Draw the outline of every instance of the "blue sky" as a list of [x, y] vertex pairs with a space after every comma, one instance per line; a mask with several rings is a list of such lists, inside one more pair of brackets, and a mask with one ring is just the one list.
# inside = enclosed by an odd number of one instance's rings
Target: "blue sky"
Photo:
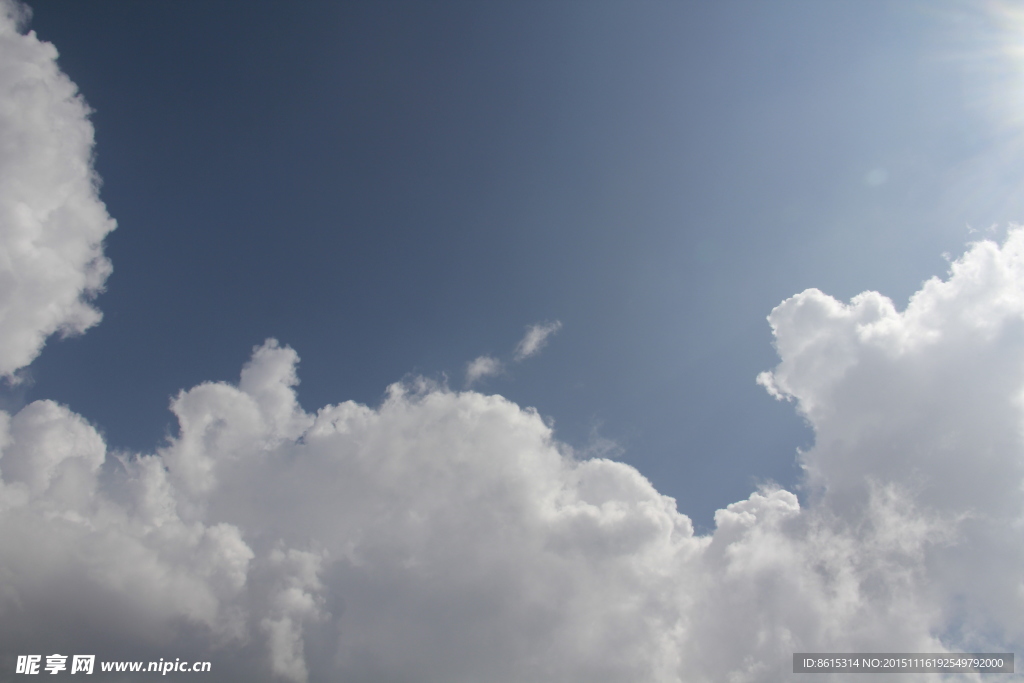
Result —
[[1018, 331], [1024, 312], [1023, 166], [1024, 10], [1014, 3], [818, 2], [38, 2], [16, 31], [16, 5], [4, 3], [0, 50], [0, 358], [0, 546], [27, 548], [0, 556], [12, 592], [0, 595], [0, 667], [22, 654], [80, 649], [105, 658], [188, 657], [249, 680], [578, 681], [780, 680], [794, 651], [1009, 651], [1019, 644], [1020, 567], [1022, 358]]
[[947, 15], [914, 3], [321, 3], [276, 3], [34, 3], [33, 29], [60, 50], [60, 63], [92, 106], [103, 200], [120, 226], [105, 243], [115, 271], [98, 303], [105, 321], [88, 335], [53, 345], [35, 364], [25, 399], [54, 397], [101, 425], [113, 447], [150, 449], [174, 423], [165, 409], [170, 395], [202, 380], [232, 378], [251, 347], [274, 335], [302, 354], [302, 402], [309, 408], [346, 399], [377, 403], [386, 385], [412, 372], [461, 384], [465, 363], [481, 354], [509, 354], [528, 324], [559, 319], [565, 326], [543, 354], [482, 386], [553, 417], [559, 437], [583, 449], [595, 433], [622, 445], [622, 459], [636, 465], [700, 524], [762, 480], [795, 483], [794, 452], [811, 438], [789, 406], [776, 405], [752, 380], [775, 361], [765, 315], [784, 298], [811, 285], [842, 298], [873, 288], [902, 301], [968, 240], [966, 224], [983, 228], [1015, 217], [969, 195], [961, 171], [991, 140], [982, 111], [973, 110]]

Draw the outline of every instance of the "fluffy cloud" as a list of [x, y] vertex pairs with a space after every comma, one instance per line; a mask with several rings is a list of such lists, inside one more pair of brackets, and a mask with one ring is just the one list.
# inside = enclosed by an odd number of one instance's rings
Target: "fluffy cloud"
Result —
[[178, 656], [210, 660], [255, 680], [542, 681], [774, 681], [788, 676], [794, 651], [1013, 651], [1023, 642], [1021, 429], [1024, 392], [1024, 230], [1013, 230], [1004, 244], [977, 243], [953, 265], [948, 279], [928, 281], [902, 313], [877, 293], [864, 293], [846, 305], [812, 289], [783, 302], [769, 316], [782, 362], [758, 379], [777, 397], [792, 400], [815, 429], [816, 443], [799, 457], [806, 472], [807, 506], [786, 490], [765, 488], [717, 513], [714, 533], [696, 536], [689, 521], [632, 466], [600, 458], [579, 460], [555, 439], [539, 415], [501, 398], [423, 382], [393, 385], [379, 408], [348, 402], [305, 413], [295, 398], [297, 354], [271, 340], [255, 350], [237, 385], [210, 382], [181, 393], [172, 403], [180, 432], [154, 454], [111, 462], [96, 431], [67, 409], [48, 402], [34, 403], [2, 424], [0, 547], [25, 549], [0, 556], [6, 588], [0, 605], [6, 648], [60, 649], [57, 609], [88, 615], [96, 594], [114, 608], [87, 634], [67, 629], [68, 648], [146, 648], [150, 638]]
[[[96, 431], [67, 409], [45, 401], [32, 404], [6, 422], [1, 466], [5, 507], [0, 523], [1, 547], [27, 550], [0, 556], [9, 596], [0, 606], [7, 628], [8, 657], [34, 647], [57, 651], [109, 650], [116, 641], [144, 648], [148, 638], [185, 649], [173, 628], [209, 635], [220, 648], [259, 651], [264, 671], [291, 680], [340, 676], [347, 680], [579, 680], [657, 680], [672, 669], [676, 644], [662, 634], [678, 627], [673, 596], [682, 590], [674, 572], [705, 543], [693, 536], [689, 522], [634, 469], [608, 460], [575, 461], [561, 449], [540, 417], [497, 396], [454, 392], [431, 384], [394, 385], [378, 410], [348, 402], [305, 415], [293, 399], [295, 353], [271, 341], [256, 350], [238, 385], [203, 384], [179, 395], [173, 403], [181, 433], [156, 454], [123, 461], [104, 471], [105, 448]], [[85, 617], [103, 595], [105, 619], [78, 638], [54, 636], [53, 614]], [[180, 655], [217, 660], [219, 652], [190, 652]]]
[[800, 458], [815, 505], [840, 516], [846, 525], [856, 525], [882, 490], [897, 501], [908, 520], [890, 532], [920, 539], [929, 527], [945, 541], [921, 550], [919, 571], [926, 577], [930, 603], [940, 616], [933, 630], [952, 642], [988, 646], [1002, 638], [1019, 645], [1022, 633], [1018, 618], [1022, 605], [1020, 522], [1022, 518], [1024, 368], [1024, 230], [1012, 229], [1002, 246], [990, 241], [979, 242], [952, 265], [948, 279], [931, 278], [911, 299], [905, 311], [897, 312], [891, 301], [875, 292], [865, 292], [846, 305], [812, 289], [783, 302], [770, 316], [782, 363], [758, 379], [776, 396], [791, 399], [815, 429], [815, 446]]
[[[1014, 651], [1022, 644], [1022, 410], [1024, 406], [1024, 231], [1013, 230], [1003, 245], [981, 241], [954, 263], [948, 278], [929, 280], [902, 313], [877, 292], [843, 303], [811, 289], [783, 302], [770, 316], [781, 363], [758, 379], [777, 398], [791, 400], [815, 429], [815, 446], [798, 456], [806, 474], [804, 506], [792, 492], [767, 487], [717, 513], [714, 533], [696, 536], [689, 521], [634, 468], [609, 459], [577, 459], [535, 412], [499, 397], [419, 381], [394, 385], [377, 408], [346, 401], [307, 414], [296, 399], [298, 355], [271, 339], [256, 349], [237, 383], [205, 383], [182, 392], [171, 403], [179, 431], [149, 454], [111, 454], [98, 430], [66, 406], [39, 400], [13, 415], [0, 412], [0, 670], [12, 672], [16, 654], [93, 653], [101, 660], [209, 659], [219, 680], [457, 682], [775, 681], [789, 677], [793, 651]], [[112, 225], [98, 202], [87, 162], [92, 134], [73, 86], [55, 69], [53, 48], [15, 31], [9, 5], [0, 35], [3, 131], [1, 189], [3, 278], [21, 288], [2, 301], [3, 373], [29, 363], [50, 331], [83, 329], [98, 318], [81, 298], [99, 287], [108, 269], [97, 245]], [[536, 353], [559, 325], [532, 326], [517, 350], [517, 359]]]
[[116, 226], [98, 197], [98, 180], [92, 169], [93, 129], [87, 118], [89, 110], [72, 82], [56, 67], [57, 52], [51, 44], [39, 41], [33, 33], [19, 34], [15, 20], [26, 11], [8, 1], [0, 2], [0, 137], [0, 188], [0, 376], [9, 376], [34, 359], [51, 333], [78, 334], [99, 321], [101, 315], [87, 300], [101, 289], [112, 268], [103, 255], [101, 241]]
[[528, 327], [526, 334], [516, 347], [514, 356], [516, 361], [520, 361], [536, 354], [545, 346], [550, 336], [556, 333], [560, 329], [562, 325], [560, 321], [555, 321], [550, 323], [535, 324]]

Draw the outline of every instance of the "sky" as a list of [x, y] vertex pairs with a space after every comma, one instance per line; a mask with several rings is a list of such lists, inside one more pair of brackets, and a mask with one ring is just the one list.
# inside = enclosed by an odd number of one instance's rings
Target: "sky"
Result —
[[0, 28], [0, 601], [0, 671], [9, 677], [20, 654], [95, 654], [98, 660], [209, 660], [220, 681], [784, 681], [796, 652], [1012, 652], [1022, 644], [1024, 481], [1024, 230], [1024, 5], [992, 2], [226, 2], [51, 2], [4, 3]]

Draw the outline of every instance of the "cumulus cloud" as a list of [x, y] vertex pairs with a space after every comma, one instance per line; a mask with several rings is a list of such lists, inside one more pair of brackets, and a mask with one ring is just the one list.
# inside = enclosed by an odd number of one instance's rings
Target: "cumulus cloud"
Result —
[[[696, 536], [689, 521], [633, 467], [603, 458], [576, 460], [539, 416], [500, 397], [452, 390], [423, 381], [391, 385], [387, 399], [376, 409], [348, 401], [307, 415], [295, 399], [297, 354], [271, 340], [256, 349], [237, 384], [206, 383], [183, 392], [172, 401], [180, 432], [154, 454], [112, 460], [96, 430], [69, 410], [50, 402], [35, 402], [2, 423], [0, 569], [7, 578], [0, 600], [4, 656], [39, 650], [94, 652], [106, 657], [151, 651], [219, 662], [221, 675], [244, 675], [248, 680], [543, 681], [775, 681], [787, 675], [793, 651], [936, 651], [963, 646], [1005, 646], [1019, 641], [1019, 591], [1000, 594], [1018, 581], [1019, 551], [1001, 536], [1017, 523], [1013, 504], [972, 510], [930, 499], [913, 479], [887, 475], [862, 458], [861, 491], [838, 512], [829, 488], [807, 509], [788, 491], [767, 488], [718, 512], [713, 535]], [[813, 359], [784, 354], [770, 379], [777, 392], [796, 391], [799, 367]], [[782, 341], [789, 331], [783, 313], [796, 299], [784, 303], [772, 318]], [[893, 416], [890, 436], [920, 428]], [[804, 455], [807, 463], [829, 458], [824, 442]], [[980, 571], [995, 581], [968, 586]], [[90, 629], [58, 628], [88, 620]], [[828, 471], [815, 484], [829, 486]]]
[[493, 357], [484, 355], [478, 357], [467, 364], [466, 375], [466, 387], [471, 386], [483, 378], [499, 374], [504, 371], [504, 367], [500, 360]]
[[89, 110], [73, 83], [56, 67], [57, 50], [50, 44], [38, 40], [33, 32], [22, 34], [17, 30], [17, 21], [27, 13], [22, 7], [7, 1], [0, 3], [0, 127], [0, 335], [0, 376], [12, 378], [15, 371], [33, 361], [50, 334], [78, 334], [99, 321], [101, 315], [88, 301], [102, 288], [112, 266], [102, 253], [102, 240], [116, 226], [98, 197], [98, 179], [92, 168], [93, 128], [87, 118]]
[[536, 354], [545, 346], [550, 336], [556, 333], [562, 326], [561, 321], [556, 321], [549, 323], [534, 324], [528, 327], [526, 334], [516, 347], [514, 357], [517, 362]]
[[[815, 446], [801, 454], [808, 503], [781, 488], [764, 488], [716, 513], [714, 533], [696, 536], [688, 518], [633, 467], [602, 458], [576, 459], [537, 414], [498, 396], [450, 390], [423, 380], [392, 386], [378, 408], [347, 402], [306, 414], [295, 398], [297, 353], [271, 340], [255, 349], [237, 384], [205, 383], [181, 393], [171, 402], [180, 431], [154, 454], [112, 462], [97, 431], [64, 406], [39, 401], [2, 421], [0, 545], [0, 570], [7, 579], [0, 595], [0, 630], [8, 650], [147, 648], [147, 638], [257, 680], [446, 681], [776, 681], [789, 675], [793, 651], [1015, 651], [1024, 639], [1020, 622], [1024, 462], [1020, 461], [1024, 390], [1024, 230], [1015, 229], [1003, 244], [977, 242], [952, 267], [948, 278], [928, 281], [902, 312], [872, 291], [843, 303], [812, 289], [784, 301], [770, 316], [781, 363], [758, 378], [774, 396], [791, 400], [815, 429]], [[88, 632], [55, 628], [55, 614], [89, 615], [99, 599], [107, 611]]]
[[897, 311], [890, 300], [874, 292], [865, 292], [846, 305], [816, 290], [808, 290], [782, 303], [769, 317], [782, 363], [758, 380], [777, 396], [792, 399], [815, 430], [815, 447], [800, 456], [809, 489], [819, 505], [853, 525], [880, 493], [885, 490], [908, 521], [888, 532], [895, 537], [925, 538], [927, 529], [943, 530], [944, 542], [921, 547], [918, 569], [922, 575], [921, 589], [937, 616], [932, 630], [953, 642], [990, 646], [1000, 641], [1020, 645], [1022, 632], [1018, 617], [1022, 596], [1019, 572], [1024, 548], [1019, 541], [1024, 463], [1021, 457], [1024, 382], [1024, 230], [1015, 227], [1001, 246], [991, 241], [976, 242], [963, 257], [952, 263], [948, 279], [931, 278], [911, 299], [905, 311]]
[[[296, 398], [298, 354], [271, 339], [254, 350], [237, 383], [207, 382], [181, 392], [170, 402], [179, 430], [150, 454], [111, 453], [99, 431], [68, 407], [42, 400], [0, 417], [0, 670], [12, 672], [17, 654], [96, 654], [99, 660], [209, 659], [218, 679], [264, 681], [522, 682], [772, 682], [789, 678], [793, 651], [1015, 651], [1024, 643], [1022, 432], [1024, 389], [1024, 229], [1014, 229], [1003, 244], [978, 242], [952, 264], [948, 278], [928, 281], [901, 312], [884, 296], [869, 291], [844, 304], [814, 289], [785, 300], [769, 316], [781, 362], [758, 379], [776, 398], [790, 400], [815, 430], [815, 445], [798, 456], [805, 473], [805, 505], [791, 492], [768, 486], [716, 513], [714, 533], [696, 536], [688, 518], [630, 465], [598, 457], [580, 459], [557, 440], [540, 415], [498, 396], [456, 391], [421, 380], [392, 385], [379, 407], [344, 402], [307, 413]], [[0, 83], [23, 77], [24, 87], [0, 87], [9, 126], [26, 125], [24, 135], [7, 137], [3, 164], [21, 158], [0, 184], [4, 212], [4, 276], [26, 289], [4, 301], [4, 373], [30, 361], [50, 331], [82, 329], [96, 319], [81, 297], [98, 288], [107, 269], [97, 246], [111, 223], [94, 196], [66, 178], [91, 177], [59, 172], [67, 130], [79, 132], [77, 154], [92, 145], [83, 105], [54, 64], [52, 48], [14, 30], [11, 6], [5, 6]], [[535, 354], [559, 324], [531, 326], [516, 358]], [[50, 284], [32, 260], [44, 252], [68, 280]], [[17, 110], [33, 108], [51, 126], [41, 135]], [[41, 186], [54, 188], [50, 214], [33, 208]], [[22, 309], [21, 296], [47, 302], [47, 318]], [[69, 222], [77, 210], [95, 220]]]

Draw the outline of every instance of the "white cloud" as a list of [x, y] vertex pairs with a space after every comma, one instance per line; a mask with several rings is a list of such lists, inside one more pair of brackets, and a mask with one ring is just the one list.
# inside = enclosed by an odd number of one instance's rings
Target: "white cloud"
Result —
[[800, 457], [807, 474], [808, 507], [786, 490], [765, 488], [717, 513], [714, 533], [697, 537], [689, 521], [632, 466], [600, 458], [576, 460], [537, 415], [498, 396], [453, 391], [427, 382], [394, 385], [378, 409], [346, 401], [306, 415], [295, 399], [297, 355], [272, 340], [256, 349], [238, 384], [206, 383], [181, 393], [172, 404], [181, 430], [165, 447], [113, 470], [102, 464], [103, 441], [79, 416], [51, 403], [36, 403], [4, 422], [0, 546], [25, 550], [0, 556], [7, 593], [0, 591], [1, 642], [52, 649], [57, 608], [86, 615], [96, 594], [114, 607], [96, 628], [68, 635], [77, 648], [145, 647], [148, 636], [191, 657], [220, 663], [225, 676], [244, 670], [244, 655], [256, 658], [246, 679], [445, 681], [773, 681], [788, 678], [794, 651], [1015, 651], [1024, 640], [1019, 566], [1024, 566], [1021, 431], [1024, 390], [1024, 231], [1014, 230], [1003, 246], [983, 241], [953, 264], [949, 279], [929, 281], [901, 313], [877, 293], [864, 293], [846, 305], [810, 289], [782, 303], [770, 316], [782, 362], [759, 379], [778, 396], [791, 398], [815, 429], [817, 443]]
[[116, 226], [98, 197], [98, 179], [92, 168], [93, 129], [87, 117], [89, 111], [74, 85], [56, 66], [57, 52], [51, 44], [39, 41], [32, 31], [23, 36], [16, 29], [16, 18], [26, 10], [7, 1], [0, 3], [0, 161], [0, 285], [0, 376], [11, 376], [34, 359], [51, 333], [75, 334], [99, 322], [100, 314], [87, 300], [101, 289], [112, 268], [103, 255], [101, 241]]
[[[155, 455], [138, 458], [103, 477], [103, 440], [80, 418], [53, 403], [33, 403], [9, 421], [0, 468], [4, 478], [0, 547], [22, 549], [0, 555], [8, 593], [1, 610], [10, 647], [108, 652], [115, 646], [145, 650], [149, 638], [188, 657], [223, 662], [235, 651], [258, 653], [263, 671], [248, 678], [438, 681], [458, 680], [659, 681], [726, 679], [775, 680], [784, 674], [792, 649], [901, 646], [936, 650], [923, 583], [915, 583], [928, 543], [949, 542], [943, 528], [888, 489], [870, 499], [861, 522], [849, 529], [817, 511], [802, 512], [789, 492], [766, 490], [719, 513], [713, 537], [694, 537], [689, 520], [630, 466], [602, 459], [576, 461], [567, 455], [538, 415], [497, 396], [453, 392], [431, 385], [394, 385], [380, 409], [345, 402], [305, 416], [293, 400], [295, 352], [270, 342], [256, 350], [238, 386], [206, 383], [181, 394], [174, 403], [181, 433]], [[57, 644], [52, 614], [87, 616], [104, 605], [106, 618], [86, 632], [75, 630]], [[33, 471], [5, 466], [50, 452]], [[58, 468], [77, 459], [81, 466], [58, 475]], [[207, 637], [220, 648], [196, 648]]]
[[[115, 641], [141, 648], [157, 632], [165, 650], [176, 645], [173, 627], [213, 635], [223, 648], [259, 651], [264, 672], [299, 681], [327, 676], [359, 681], [381, 676], [394, 680], [655, 680], [671, 667], [676, 645], [661, 634], [675, 625], [676, 570], [701, 547], [687, 520], [633, 468], [606, 460], [574, 461], [563, 453], [540, 416], [496, 396], [453, 392], [428, 384], [391, 386], [389, 397], [378, 410], [347, 402], [306, 416], [293, 399], [295, 353], [270, 342], [256, 350], [238, 386], [207, 383], [180, 394], [173, 404], [181, 433], [155, 455], [134, 459], [104, 478], [102, 439], [80, 418], [54, 403], [33, 404], [11, 419], [0, 464], [7, 507], [0, 519], [0, 547], [20, 547], [11, 537], [31, 527], [28, 557], [0, 556], [0, 567], [17, 599], [0, 600], [0, 615], [25, 612], [37, 618], [0, 619], [18, 642], [59, 650], [48, 615], [64, 609], [78, 615], [98, 607], [85, 596], [102, 594], [114, 606], [107, 619], [66, 647], [102, 649]], [[52, 485], [30, 487], [3, 469], [8, 457], [41, 451], [39, 443], [51, 444], [57, 453], [37, 468], [47, 471], [74, 457], [84, 462], [72, 491], [92, 491], [83, 501]], [[69, 581], [81, 594], [43, 589], [51, 581]], [[27, 568], [37, 564], [50, 569], [33, 575]]]
[[536, 354], [545, 346], [550, 336], [554, 334], [563, 326], [559, 320], [549, 323], [535, 324], [528, 327], [526, 334], [516, 347], [514, 356], [516, 361], [520, 361]]
[[[561, 327], [561, 321], [555, 321], [551, 323], [535, 324], [527, 327], [526, 335], [517, 345], [514, 352], [514, 361], [519, 362], [538, 353], [546, 344], [549, 337], [558, 331]], [[505, 371], [505, 365], [497, 358], [486, 355], [482, 355], [467, 363], [465, 386], [468, 388], [484, 378], [501, 374]]]
[[837, 514], [850, 526], [857, 524], [880, 489], [892, 492], [907, 521], [884, 532], [901, 543], [926, 536], [924, 529], [944, 528], [945, 542], [921, 548], [916, 566], [922, 577], [918, 590], [936, 616], [931, 628], [955, 641], [989, 646], [988, 639], [1019, 645], [1023, 634], [1018, 617], [1024, 607], [1018, 568], [1024, 560], [1019, 534], [1024, 512], [1022, 442], [1024, 379], [1024, 230], [1012, 229], [1002, 246], [990, 241], [976, 242], [962, 258], [952, 263], [948, 280], [930, 279], [900, 313], [887, 298], [869, 291], [844, 304], [812, 289], [783, 302], [770, 316], [782, 362], [759, 380], [779, 396], [791, 398], [815, 429], [816, 447], [800, 456], [809, 487], [822, 508]]
[[503, 372], [504, 368], [500, 360], [490, 356], [480, 356], [467, 364], [466, 375], [466, 387], [471, 386], [480, 380], [486, 377], [497, 375]]

